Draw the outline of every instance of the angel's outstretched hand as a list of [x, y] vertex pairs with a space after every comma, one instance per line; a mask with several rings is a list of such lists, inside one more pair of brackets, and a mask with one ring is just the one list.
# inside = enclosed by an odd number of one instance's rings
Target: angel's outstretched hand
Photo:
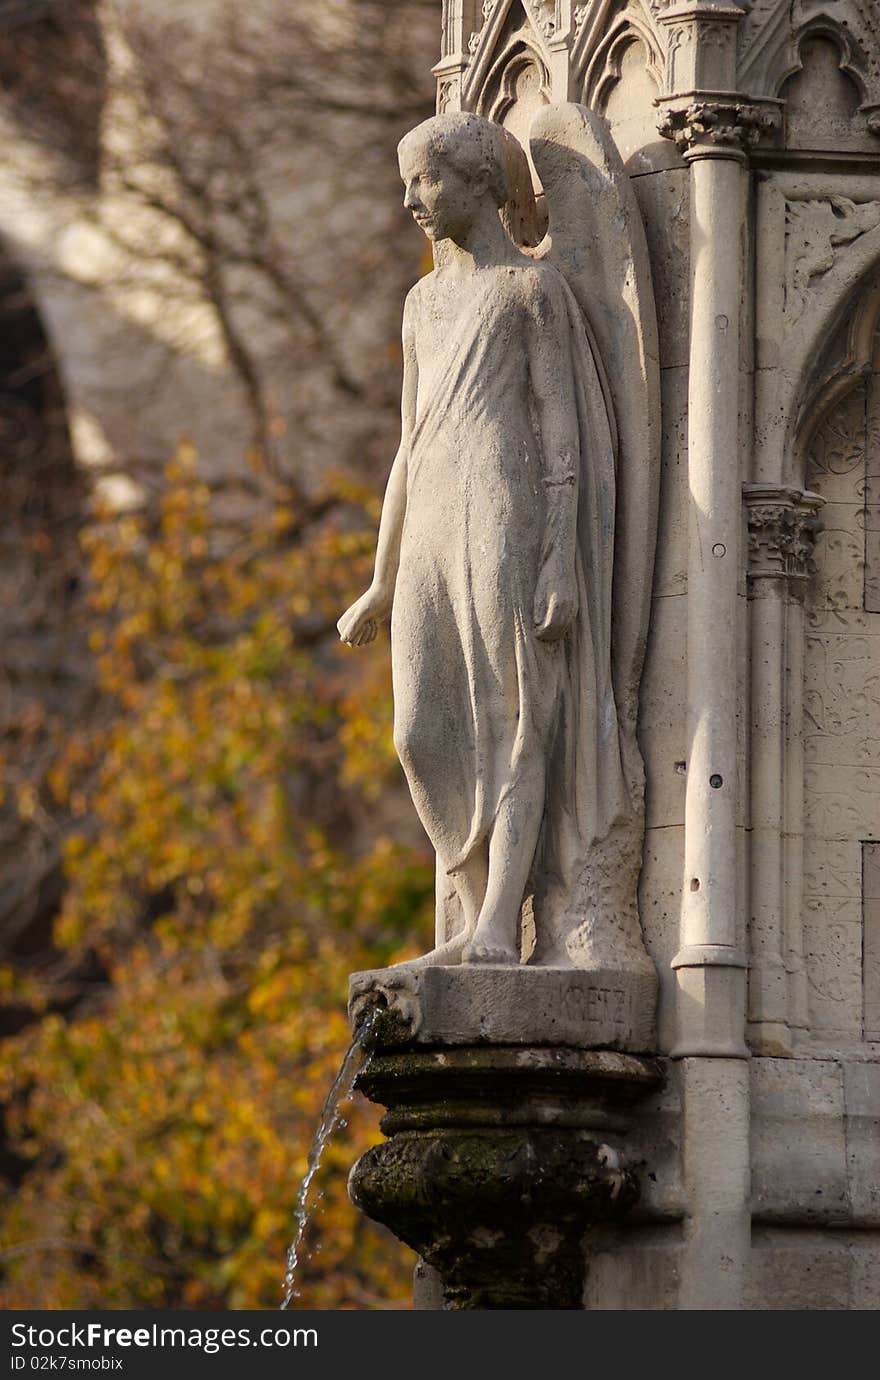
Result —
[[373, 641], [376, 636], [379, 622], [387, 616], [389, 610], [387, 599], [371, 587], [338, 620], [337, 627], [341, 641], [351, 646], [361, 646]]

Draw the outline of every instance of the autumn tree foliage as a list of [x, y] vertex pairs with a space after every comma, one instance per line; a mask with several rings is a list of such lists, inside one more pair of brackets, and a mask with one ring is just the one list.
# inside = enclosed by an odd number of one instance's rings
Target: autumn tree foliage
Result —
[[[301, 542], [296, 511], [279, 500], [268, 523], [239, 548], [211, 551], [210, 490], [199, 482], [195, 458], [185, 446], [171, 466], [156, 530], [142, 518], [103, 522], [89, 536], [95, 618], [92, 635], [103, 693], [117, 710], [90, 740], [71, 740], [51, 772], [50, 789], [82, 821], [66, 841], [68, 888], [55, 927], [60, 971], [40, 981], [3, 974], [7, 993], [39, 1017], [3, 1045], [0, 1079], [12, 1149], [26, 1167], [19, 1190], [4, 1203], [3, 1307], [269, 1307], [277, 1303], [296, 1190], [323, 1100], [346, 1044], [345, 993], [348, 972], [402, 955], [425, 926], [433, 884], [424, 853], [364, 824], [371, 803], [394, 782], [398, 769], [388, 735], [387, 647], [368, 651], [353, 681], [346, 650], [317, 654], [309, 629], [337, 612], [367, 576], [376, 502], [337, 489], [330, 517]], [[376, 1132], [374, 1114], [356, 1105], [321, 1178], [325, 1199], [308, 1242], [314, 1252], [300, 1279], [304, 1303], [317, 1308], [382, 1307], [405, 1295], [408, 1272], [397, 1248], [356, 1216], [345, 1200], [346, 1170]], [[62, 969], [75, 976], [76, 1009], [65, 1014]]]
[[[310, 28], [293, 6], [282, 30], [258, 14], [242, 27], [232, 6], [210, 40], [177, 25], [173, 45], [123, 2], [113, 7], [126, 57], [100, 67], [123, 132], [101, 151], [102, 181], [127, 211], [95, 197], [93, 157], [64, 189], [112, 243], [139, 302], [195, 304], [211, 323], [248, 422], [251, 447], [232, 471], [183, 441], [163, 473], [148, 456], [115, 457], [141, 485], [142, 501], [126, 513], [97, 504], [81, 530], [83, 592], [76, 617], [93, 666], [88, 713], [56, 714], [35, 694], [41, 768], [29, 778], [23, 756], [7, 803], [62, 861], [64, 885], [43, 947], [8, 954], [0, 973], [0, 1093], [5, 1127], [0, 1160], [0, 1307], [277, 1307], [297, 1191], [323, 1100], [347, 1044], [346, 976], [425, 947], [434, 882], [391, 745], [387, 640], [357, 654], [338, 645], [334, 620], [369, 579], [380, 489], [395, 440], [400, 286], [419, 269], [415, 238], [404, 248], [369, 216], [380, 162], [392, 175], [395, 138], [429, 108], [407, 41], [415, 12], [435, 22], [434, 5], [331, 0]], [[356, 1155], [378, 1136], [376, 1111], [355, 1100], [316, 1185], [324, 1196], [307, 1236], [299, 1306], [328, 1309], [405, 1307], [412, 1257], [349, 1207], [344, 1181]], [[76, 42], [83, 80], [98, 48]], [[0, 62], [28, 72], [4, 42]], [[23, 80], [14, 94], [20, 110], [32, 99]], [[69, 11], [46, 4], [46, 22]], [[52, 138], [54, 106], [40, 127]], [[278, 197], [286, 177], [295, 195]]]

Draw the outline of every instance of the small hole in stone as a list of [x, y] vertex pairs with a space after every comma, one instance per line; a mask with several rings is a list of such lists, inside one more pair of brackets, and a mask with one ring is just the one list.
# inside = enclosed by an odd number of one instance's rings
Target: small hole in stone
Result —
[[717, 774], [710, 775], [709, 782], [710, 786], [714, 789], [718, 789], [722, 787], [723, 783], [723, 779], [721, 775]]
[[674, 763], [675, 772], [681, 775], [686, 775], [686, 762], [682, 760]]
[[700, 882], [698, 878], [693, 878], [690, 883], [690, 890], [693, 892], [697, 892], [700, 888]]
[[712, 552], [713, 556], [720, 558], [726, 555], [726, 546], [722, 543], [715, 543], [712, 548]]

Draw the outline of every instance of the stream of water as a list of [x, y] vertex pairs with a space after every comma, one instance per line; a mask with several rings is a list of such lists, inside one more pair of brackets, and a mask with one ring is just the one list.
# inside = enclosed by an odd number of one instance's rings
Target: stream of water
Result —
[[350, 1097], [362, 1060], [365, 1045], [379, 1012], [375, 1007], [359, 1028], [342, 1061], [340, 1068], [324, 1102], [318, 1127], [309, 1150], [306, 1172], [299, 1187], [295, 1211], [296, 1231], [287, 1253], [281, 1310], [286, 1310], [301, 1293], [295, 1283], [304, 1236], [322, 1195], [318, 1194], [314, 1201], [310, 1203], [310, 1191], [321, 1164], [326, 1148], [336, 1129], [347, 1125], [341, 1114], [341, 1107]]

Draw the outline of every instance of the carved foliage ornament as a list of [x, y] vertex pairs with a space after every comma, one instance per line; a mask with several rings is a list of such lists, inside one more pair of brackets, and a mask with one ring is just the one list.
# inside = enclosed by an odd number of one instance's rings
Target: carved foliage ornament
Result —
[[793, 581], [806, 581], [816, 568], [813, 556], [816, 539], [822, 528], [817, 511], [823, 500], [817, 496], [793, 491], [768, 490], [757, 487], [745, 494], [748, 516], [749, 579], [783, 578]]
[[526, 6], [532, 16], [537, 27], [546, 38], [552, 37], [556, 30], [556, 7], [555, 0], [525, 0]]
[[757, 143], [762, 136], [775, 128], [781, 120], [778, 112], [751, 103], [730, 101], [698, 101], [683, 107], [669, 107], [664, 110], [658, 125], [661, 135], [672, 140], [683, 153], [700, 145], [725, 146], [735, 149], [743, 149]]

